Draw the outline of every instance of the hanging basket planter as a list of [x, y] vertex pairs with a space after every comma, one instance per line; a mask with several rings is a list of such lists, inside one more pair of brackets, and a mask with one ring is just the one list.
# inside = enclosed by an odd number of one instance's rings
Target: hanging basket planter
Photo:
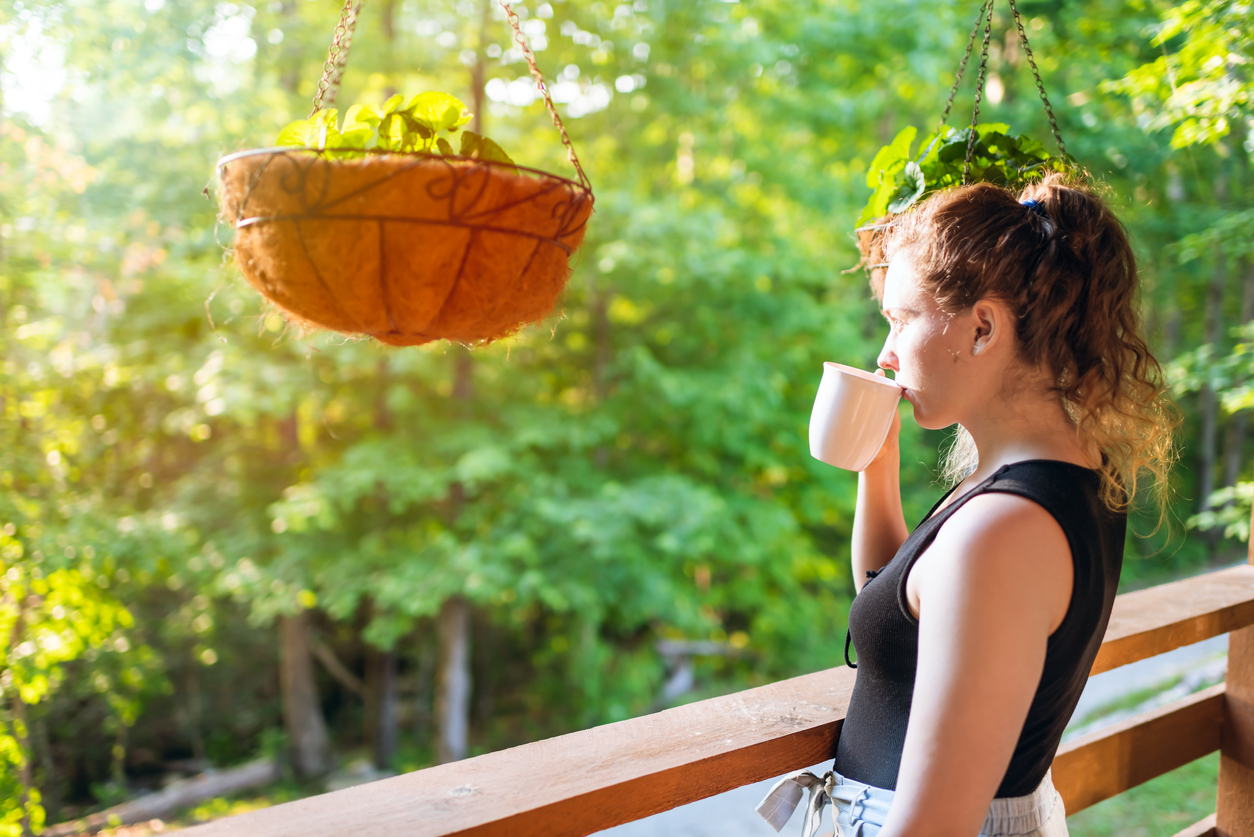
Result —
[[365, 154], [356, 159], [332, 158], [313, 149], [279, 148], [236, 153], [218, 161], [223, 214], [236, 230], [235, 259], [246, 281], [300, 325], [369, 336], [394, 346], [416, 345], [439, 339], [481, 344], [506, 336], [552, 312], [570, 274], [569, 259], [582, 241], [594, 201], [589, 187], [546, 173], [497, 162], [427, 154]]
[[[222, 158], [217, 165], [221, 217], [235, 229], [234, 259], [246, 281], [300, 327], [364, 335], [395, 346], [418, 345], [441, 339], [467, 344], [483, 344], [512, 334], [552, 313], [571, 273], [570, 259], [582, 243], [594, 197], [512, 10], [502, 2], [579, 179], [572, 180], [494, 159], [455, 155], [441, 139], [443, 152], [326, 146], [327, 127], [316, 147], [284, 147], [242, 151]], [[343, 70], [360, 3], [346, 0], [309, 121], [333, 102]], [[329, 124], [333, 133], [335, 111], [328, 110]]]
[[[984, 182], [1017, 189], [1048, 171], [1078, 172], [1078, 166], [1066, 150], [1014, 0], [1007, 0], [1059, 153], [1052, 156], [1042, 143], [1030, 137], [1013, 134], [1005, 123], [978, 123], [992, 30], [994, 0], [984, 0], [951, 88], [938, 129], [912, 150], [917, 130], [908, 126], [877, 153], [868, 170], [867, 183], [874, 191], [858, 221], [855, 236], [862, 259], [858, 266], [866, 269], [875, 288], [883, 281], [885, 232], [892, 227], [895, 219], [935, 192], [975, 182]], [[976, 81], [973, 113], [970, 126], [960, 130], [946, 125], [959, 86], [981, 27], [985, 30]]]

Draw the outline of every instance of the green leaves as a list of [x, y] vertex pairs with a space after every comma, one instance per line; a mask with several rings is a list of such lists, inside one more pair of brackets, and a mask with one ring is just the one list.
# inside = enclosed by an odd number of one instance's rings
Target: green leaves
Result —
[[334, 108], [320, 111], [308, 120], [292, 122], [281, 131], [275, 142], [277, 146], [314, 148], [333, 152], [330, 156], [351, 156], [351, 152], [374, 149], [398, 152], [422, 152], [474, 158], [513, 165], [513, 161], [499, 145], [487, 138], [469, 131], [462, 132], [461, 150], [455, 153], [452, 143], [440, 133], [452, 134], [470, 121], [471, 115], [460, 100], [443, 92], [425, 92], [414, 96], [406, 103], [402, 94], [393, 95], [378, 110], [366, 104], [355, 104], [345, 113], [343, 126], [337, 129], [337, 112]]
[[376, 127], [381, 120], [381, 116], [370, 106], [361, 104], [355, 104], [348, 109], [345, 116], [345, 131], [349, 130], [359, 124], [369, 127]]
[[897, 134], [892, 142], [880, 149], [872, 161], [867, 174], [867, 185], [876, 190], [858, 220], [858, 226], [868, 223], [886, 214], [890, 203], [899, 203], [898, 186], [898, 176], [904, 173], [905, 165], [910, 159], [910, 146], [918, 132], [916, 128], [909, 126]]
[[426, 92], [414, 96], [404, 110], [414, 119], [424, 124], [433, 131], [453, 130], [469, 122], [471, 117], [461, 101], [450, 95], [439, 92]]
[[490, 139], [470, 131], [464, 131], [462, 137], [460, 155], [485, 160], [513, 164], [513, 161], [500, 146]]
[[896, 214], [904, 211], [914, 204], [924, 192], [926, 187], [926, 179], [919, 165], [912, 160], [906, 164], [901, 176], [899, 184], [887, 206], [888, 211]]
[[1134, 108], [1145, 115], [1144, 127], [1151, 132], [1175, 125], [1171, 143], [1173, 148], [1216, 144], [1248, 118], [1254, 106], [1254, 89], [1248, 69], [1254, 58], [1254, 32], [1250, 25], [1250, 6], [1239, 0], [1220, 0], [1204, 3], [1191, 0], [1166, 11], [1152, 43], [1162, 54], [1155, 60], [1135, 68], [1121, 79], [1103, 83], [1104, 90], [1125, 94], [1133, 100]]
[[880, 149], [873, 160], [868, 170], [867, 185], [872, 188], [877, 188], [889, 177], [901, 170], [905, 162], [910, 156], [909, 148], [917, 133], [917, 129], [912, 126], [908, 126], [896, 136], [892, 142]]
[[341, 132], [336, 129], [336, 118], [338, 113], [337, 109], [328, 109], [319, 112], [309, 119], [290, 123], [281, 131], [275, 142], [276, 146], [302, 146], [321, 149], [342, 147], [344, 140]]
[[1250, 530], [1251, 507], [1254, 502], [1254, 482], [1242, 481], [1233, 486], [1220, 489], [1211, 493], [1208, 498], [1208, 506], [1206, 510], [1192, 516], [1187, 521], [1188, 529], [1211, 530], [1222, 529], [1224, 536], [1244, 541], [1249, 541]]
[[[887, 214], [899, 214], [906, 211], [926, 195], [961, 184], [972, 128], [956, 129], [946, 126], [940, 132], [928, 136], [920, 143], [917, 158], [910, 150], [918, 129], [908, 126], [876, 154], [867, 172], [867, 185], [875, 190], [858, 219], [859, 226], [873, 222]], [[1043, 170], [1064, 170], [1071, 166], [1071, 160], [1051, 156], [1040, 142], [1033, 138], [1009, 133], [1009, 126], [1003, 123], [987, 123], [976, 127], [970, 167], [970, 181], [989, 182], [1016, 188]]]

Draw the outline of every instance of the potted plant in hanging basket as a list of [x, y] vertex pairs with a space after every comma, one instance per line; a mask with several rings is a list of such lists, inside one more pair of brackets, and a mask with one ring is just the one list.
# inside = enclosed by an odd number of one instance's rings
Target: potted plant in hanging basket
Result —
[[1016, 189], [1049, 171], [1072, 171], [1075, 163], [1068, 157], [1051, 155], [1040, 142], [1030, 137], [1012, 134], [1005, 123], [985, 123], [959, 130], [946, 126], [925, 138], [915, 150], [911, 150], [918, 131], [913, 127], [904, 128], [892, 142], [880, 149], [868, 169], [866, 184], [874, 190], [858, 220], [856, 234], [863, 260], [861, 266], [873, 270], [885, 267], [882, 247], [883, 233], [896, 217], [904, 213], [930, 194], [970, 182], [987, 182]]
[[[867, 172], [867, 185], [874, 190], [859, 218], [855, 233], [862, 258], [858, 266], [867, 270], [875, 287], [883, 281], [884, 257], [884, 234], [895, 219], [932, 193], [972, 182], [986, 182], [1009, 188], [1020, 188], [1049, 171], [1077, 172], [1076, 161], [1067, 153], [1014, 0], [1007, 1], [1058, 149], [1058, 155], [1051, 155], [1042, 143], [1030, 137], [1014, 134], [1004, 123], [978, 123], [986, 73], [995, 0], [984, 0], [951, 88], [938, 129], [912, 150], [918, 131], [913, 126], [904, 129], [875, 155]], [[985, 29], [979, 63], [971, 125], [961, 130], [946, 125], [953, 102], [981, 27]]]
[[[483, 345], [550, 314], [570, 274], [569, 260], [582, 241], [593, 204], [592, 191], [551, 102], [530, 50], [523, 48], [578, 175], [578, 182], [515, 164], [496, 143], [462, 127], [472, 118], [459, 100], [442, 92], [393, 97], [378, 110], [360, 104], [348, 109], [342, 122], [322, 96], [338, 89], [357, 9], [347, 0], [310, 119], [286, 126], [273, 147], [230, 154], [217, 166], [222, 218], [236, 229], [235, 260], [244, 278], [299, 326], [369, 336], [392, 345], [417, 345], [440, 339]], [[517, 17], [506, 7], [520, 42]]]

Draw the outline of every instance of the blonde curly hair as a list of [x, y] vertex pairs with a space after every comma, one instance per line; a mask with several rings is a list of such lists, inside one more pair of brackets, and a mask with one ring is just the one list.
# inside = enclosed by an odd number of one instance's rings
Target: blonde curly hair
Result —
[[[1030, 364], [1046, 363], [1054, 375], [1054, 385], [1082, 443], [1092, 441], [1102, 450], [1101, 499], [1110, 510], [1124, 511], [1144, 480], [1149, 479], [1160, 513], [1165, 512], [1167, 477], [1175, 458], [1174, 432], [1179, 423], [1178, 411], [1166, 392], [1161, 368], [1146, 344], [1137, 307], [1138, 268], [1126, 231], [1106, 202], [1087, 185], [1054, 172], [1016, 192], [986, 182], [937, 193], [887, 225], [874, 243], [887, 259], [906, 253], [942, 307], [962, 311], [984, 297], [999, 299], [1017, 316], [1017, 340], [1021, 359]], [[962, 430], [944, 456], [943, 474], [956, 483], [976, 466], [974, 443]], [[882, 294], [883, 269], [872, 270], [872, 285], [878, 298]]]

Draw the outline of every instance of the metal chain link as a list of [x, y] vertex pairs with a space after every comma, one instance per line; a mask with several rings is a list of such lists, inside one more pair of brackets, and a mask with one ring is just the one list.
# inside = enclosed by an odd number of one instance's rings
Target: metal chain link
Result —
[[961, 82], [974, 45], [980, 26], [988, 12], [988, 8], [993, 0], [984, 0], [979, 16], [970, 34], [964, 55], [961, 61], [948, 97], [940, 122], [940, 127], [944, 127], [951, 111], [955, 96]]
[[507, 0], [499, 0], [501, 6], [504, 10], [513, 29], [515, 41], [521, 49], [526, 60], [531, 74], [535, 80], [542, 94], [547, 109], [555, 126], [559, 131], [562, 143], [566, 148], [569, 160], [578, 174], [579, 182], [587, 189], [591, 190], [591, 184], [582, 168], [572, 144], [552, 101], [548, 87], [536, 63], [535, 57], [521, 28], [518, 14], [513, 10]]
[[1065, 145], [1061, 137], [1059, 128], [1051, 105], [1049, 101], [1022, 22], [1015, 0], [1008, 0], [1013, 17], [1018, 30], [1019, 38], [1031, 67], [1037, 88], [1049, 121], [1051, 129], [1061, 156], [1066, 157]]
[[329, 108], [334, 104], [345, 68], [361, 5], [362, 0], [345, 0], [338, 23], [333, 33], [333, 37], [313, 101], [313, 109], [308, 117], [311, 118], [325, 107]]
[[970, 167], [975, 145], [980, 106], [984, 88], [991, 37], [991, 28], [993, 13], [993, 0], [989, 0], [987, 7], [987, 15], [978, 76], [976, 82], [973, 113], [964, 164], [962, 182], [964, 186], [969, 181]]

